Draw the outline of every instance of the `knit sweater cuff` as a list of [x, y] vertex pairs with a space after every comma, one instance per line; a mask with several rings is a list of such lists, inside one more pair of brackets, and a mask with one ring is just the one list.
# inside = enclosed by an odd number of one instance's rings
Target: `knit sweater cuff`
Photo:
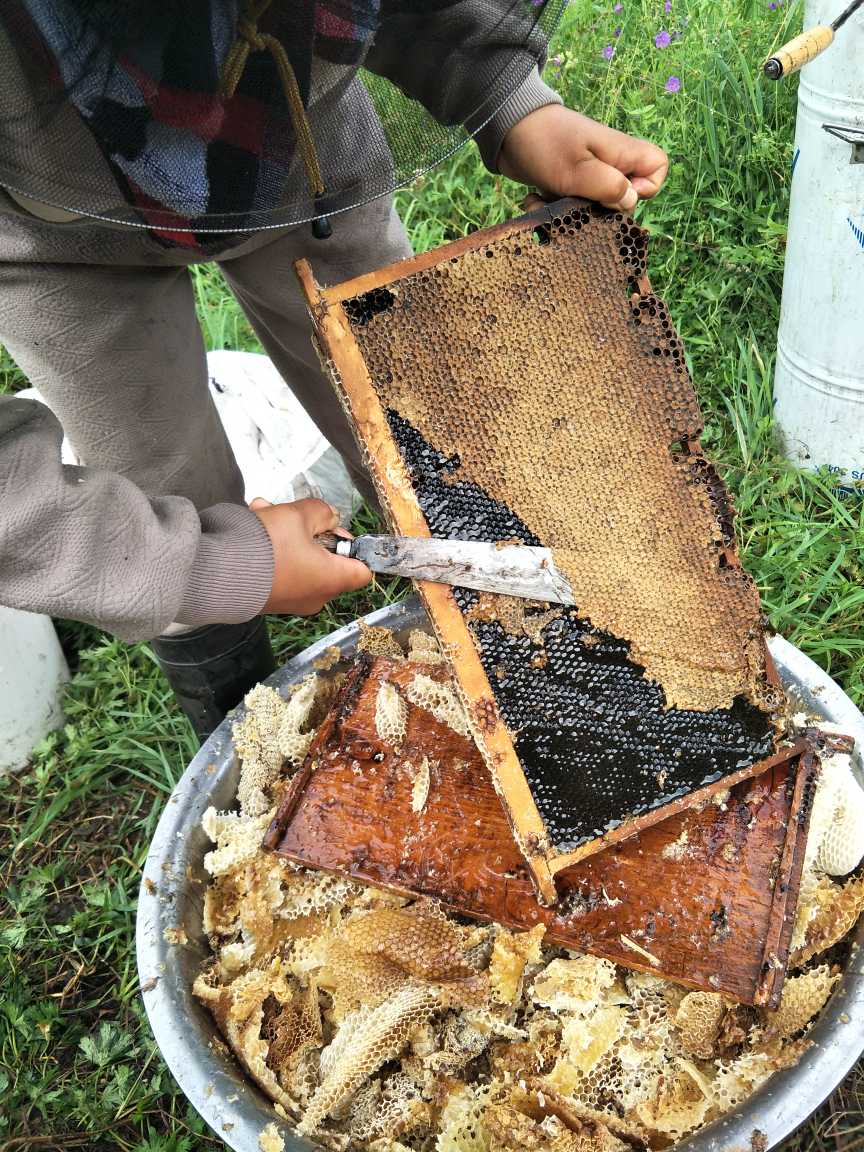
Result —
[[196, 554], [176, 621], [181, 624], [200, 626], [213, 623], [242, 623], [261, 613], [271, 591], [274, 567], [272, 545], [266, 529], [256, 514], [244, 506], [222, 503], [200, 511], [201, 533]]
[[563, 103], [561, 97], [542, 80], [539, 71], [535, 66], [485, 126], [476, 133], [475, 139], [486, 167], [493, 172], [498, 172], [498, 156], [505, 137], [512, 127], [532, 112], [543, 106]]

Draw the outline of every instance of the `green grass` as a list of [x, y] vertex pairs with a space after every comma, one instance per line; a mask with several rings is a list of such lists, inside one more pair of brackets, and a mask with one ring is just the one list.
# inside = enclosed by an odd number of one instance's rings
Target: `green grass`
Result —
[[[581, 1], [571, 6], [554, 52], [561, 63], [547, 72], [573, 106], [666, 146], [673, 162], [664, 194], [640, 212], [653, 235], [649, 269], [681, 332], [706, 418], [704, 441], [734, 492], [743, 558], [759, 585], [770, 622], [830, 671], [859, 703], [864, 701], [864, 505], [839, 502], [825, 478], [793, 470], [775, 450], [771, 413], [771, 381], [784, 252], [795, 94], [794, 84], [769, 85], [760, 80], [758, 64], [769, 48], [795, 32], [798, 9], [770, 11], [765, 3], [675, 0], [667, 17], [661, 1], [624, 0], [623, 12]], [[82, 625], [62, 623], [59, 630], [76, 672], [66, 697], [67, 726], [38, 749], [30, 771], [4, 784], [0, 810], [5, 859], [0, 865], [0, 1152], [75, 1148], [186, 1152], [221, 1147], [189, 1108], [155, 1051], [140, 1005], [132, 951], [134, 909], [142, 861], [160, 811], [194, 746], [145, 645], [127, 646]], [[397, 198], [418, 250], [502, 219], [514, 212], [524, 190], [485, 174], [470, 149]], [[864, 1089], [854, 1076], [792, 1141], [803, 1152], [829, 1147], [845, 1152], [864, 1146]], [[335, 627], [402, 594], [399, 581], [335, 602], [316, 618], [273, 621], [272, 634], [283, 660]], [[204, 267], [194, 277], [208, 347], [255, 348], [250, 329], [215, 270]], [[0, 391], [13, 391], [24, 383], [8, 356], [0, 351]], [[654, 48], [653, 37], [663, 23], [683, 35], [662, 51]], [[669, 75], [680, 75], [683, 90], [673, 96], [662, 89]], [[604, 61], [602, 48], [616, 43], [614, 60]]]

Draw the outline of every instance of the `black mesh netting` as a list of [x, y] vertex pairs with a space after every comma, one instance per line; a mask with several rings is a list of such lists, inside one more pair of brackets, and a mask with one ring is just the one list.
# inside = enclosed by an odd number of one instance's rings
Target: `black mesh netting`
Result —
[[[79, 214], [175, 232], [243, 232], [297, 223], [358, 205], [413, 180], [483, 129], [541, 60], [565, 0], [317, 0], [258, 0], [252, 7], [237, 0], [0, 0], [0, 185], [18, 195]], [[226, 64], [240, 37], [251, 45], [232, 97], [225, 96]], [[296, 94], [292, 107], [279, 54], [288, 62]], [[313, 147], [302, 144], [307, 125]], [[321, 172], [317, 187], [309, 163]]]

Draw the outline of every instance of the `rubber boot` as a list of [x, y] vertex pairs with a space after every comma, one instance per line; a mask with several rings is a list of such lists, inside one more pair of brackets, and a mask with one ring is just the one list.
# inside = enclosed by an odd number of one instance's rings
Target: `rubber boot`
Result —
[[274, 672], [276, 667], [264, 617], [258, 617], [244, 624], [218, 624], [175, 635], [161, 636], [151, 642], [154, 653], [180, 704], [202, 743], [254, 685]]

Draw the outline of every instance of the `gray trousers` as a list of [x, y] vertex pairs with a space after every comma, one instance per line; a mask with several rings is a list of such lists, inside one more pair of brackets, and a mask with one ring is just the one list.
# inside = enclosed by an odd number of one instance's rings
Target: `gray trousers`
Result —
[[[144, 232], [89, 223], [50, 224], [18, 214], [0, 215], [0, 341], [53, 407], [83, 466], [120, 473], [150, 496], [183, 496], [200, 509], [222, 502], [243, 503], [243, 482], [209, 394], [204, 343], [196, 317], [189, 265], [197, 259], [181, 249], [164, 249]], [[231, 289], [276, 368], [325, 436], [341, 452], [359, 489], [369, 496], [372, 490], [341, 407], [319, 365], [292, 263], [303, 256], [311, 261], [318, 282], [330, 285], [410, 255], [408, 240], [388, 198], [334, 217], [331, 238], [315, 240], [308, 225], [259, 234], [216, 259]]]

